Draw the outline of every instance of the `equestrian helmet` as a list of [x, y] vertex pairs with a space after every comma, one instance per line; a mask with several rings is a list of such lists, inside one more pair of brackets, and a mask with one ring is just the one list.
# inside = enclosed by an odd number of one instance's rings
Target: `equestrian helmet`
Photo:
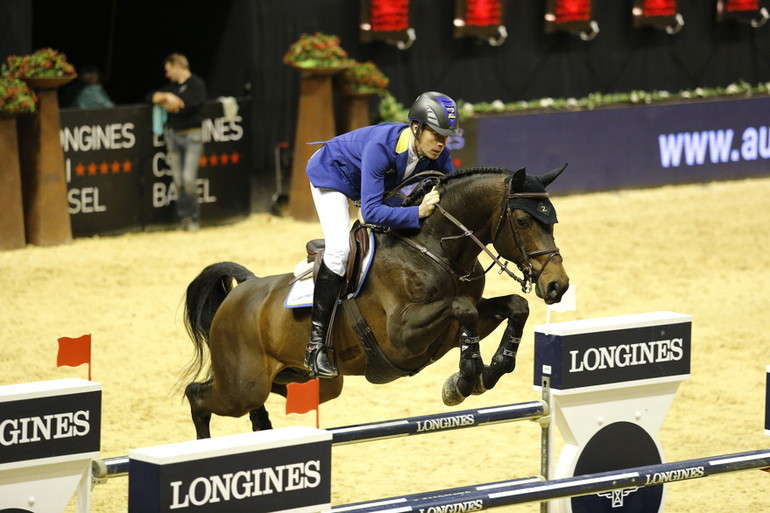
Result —
[[428, 126], [438, 133], [445, 136], [457, 136], [461, 135], [457, 106], [454, 100], [443, 93], [431, 91], [420, 94], [412, 105], [407, 116], [409, 121], [416, 121]]

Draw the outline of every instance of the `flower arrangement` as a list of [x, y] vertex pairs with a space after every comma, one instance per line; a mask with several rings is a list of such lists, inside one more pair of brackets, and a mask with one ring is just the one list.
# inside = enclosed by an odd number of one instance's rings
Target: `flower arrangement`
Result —
[[348, 67], [355, 62], [341, 46], [339, 37], [317, 32], [313, 34], [302, 34], [300, 38], [290, 46], [283, 58], [285, 64], [300, 68], [323, 68]]
[[381, 122], [396, 122], [405, 123], [408, 116], [408, 108], [404, 107], [402, 103], [398, 102], [394, 96], [389, 92], [387, 92], [381, 96], [378, 110]]
[[369, 61], [365, 62], [357, 62], [343, 72], [339, 78], [342, 90], [346, 93], [357, 94], [377, 94], [382, 95], [386, 93], [389, 84], [389, 80], [377, 67], [374, 62]]
[[66, 55], [51, 48], [42, 48], [29, 55], [21, 56], [12, 55], [7, 57], [6, 62], [2, 67], [2, 75], [18, 78], [52, 78], [70, 76], [75, 76], [75, 69], [73, 65], [67, 61]]
[[16, 78], [5, 76], [0, 76], [0, 114], [19, 114], [32, 113], [36, 111], [36, 105], [37, 97], [33, 91], [28, 87], [26, 83]]
[[750, 97], [755, 94], [760, 95], [770, 94], [770, 82], [763, 83], [753, 86], [744, 81], [721, 88], [697, 88], [693, 90], [683, 90], [678, 92], [637, 90], [625, 93], [592, 93], [582, 98], [541, 98], [528, 101], [522, 101], [505, 103], [500, 100], [489, 102], [470, 103], [459, 100], [458, 105], [462, 116], [471, 116], [476, 114], [555, 111], [574, 110], [590, 110], [603, 107], [616, 106], [627, 104], [637, 105], [652, 104], [664, 102], [683, 102], [695, 100], [717, 99], [727, 97]]

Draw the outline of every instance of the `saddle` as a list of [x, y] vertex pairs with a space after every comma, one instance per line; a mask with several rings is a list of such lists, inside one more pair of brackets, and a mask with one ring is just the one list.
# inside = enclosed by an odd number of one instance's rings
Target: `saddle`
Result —
[[[404, 369], [392, 363], [383, 352], [367, 322], [363, 317], [356, 303], [354, 296], [359, 289], [365, 275], [362, 271], [370, 250], [370, 230], [357, 219], [351, 229], [349, 238], [350, 250], [344, 283], [340, 293], [342, 307], [346, 312], [353, 329], [361, 341], [364, 350], [366, 361], [364, 376], [370, 382], [376, 384], [383, 384], [408, 375], [414, 375], [417, 371], [409, 369]], [[313, 280], [316, 276], [322, 260], [324, 245], [324, 239], [313, 239], [306, 244], [308, 263], [314, 262], [313, 271]]]
[[[353, 293], [359, 289], [363, 276], [362, 269], [364, 260], [370, 250], [370, 246], [369, 229], [358, 220], [356, 220], [351, 228], [349, 238], [349, 246], [350, 250], [343, 287], [341, 287], [340, 296], [344, 296]], [[325, 244], [325, 239], [313, 239], [306, 243], [307, 258], [307, 262], [314, 264], [312, 269], [314, 282], [317, 276], [322, 260]]]

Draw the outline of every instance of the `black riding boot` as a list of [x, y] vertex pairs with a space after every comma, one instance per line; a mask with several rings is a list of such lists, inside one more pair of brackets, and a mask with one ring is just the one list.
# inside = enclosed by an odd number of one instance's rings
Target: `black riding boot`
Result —
[[322, 262], [319, 269], [314, 290], [311, 320], [311, 333], [309, 342], [306, 348], [305, 365], [317, 376], [323, 378], [336, 378], [339, 374], [336, 366], [327, 353], [325, 342], [327, 331], [335, 308], [343, 278], [332, 271]]

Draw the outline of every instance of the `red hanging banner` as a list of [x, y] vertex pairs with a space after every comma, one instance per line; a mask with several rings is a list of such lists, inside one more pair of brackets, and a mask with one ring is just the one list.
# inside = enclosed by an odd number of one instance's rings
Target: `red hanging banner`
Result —
[[592, 3], [591, 0], [556, 0], [554, 9], [555, 23], [560, 24], [574, 22], [583, 22], [591, 20]]
[[502, 24], [502, 4], [501, 0], [466, 0], [465, 5], [465, 23], [469, 26], [496, 26]]
[[761, 7], [760, 4], [761, 0], [726, 0], [723, 2], [724, 6], [724, 10], [727, 12], [752, 11], [755, 13], [759, 11]]
[[409, 0], [371, 0], [370, 7], [370, 16], [371, 30], [377, 32], [396, 32], [406, 30], [409, 26]]
[[503, 0], [455, 0], [454, 38], [467, 37], [476, 37], [488, 40], [490, 44], [496, 46], [502, 44], [507, 36], [507, 30], [503, 24], [504, 14]]
[[749, 23], [752, 27], [757, 28], [763, 26], [767, 21], [770, 15], [767, 8], [763, 6], [763, 0], [718, 0], [717, 5], [717, 21], [735, 21]]
[[558, 31], [564, 31], [572, 33], [587, 41], [595, 38], [599, 31], [598, 23], [593, 18], [593, 9], [592, 0], [547, 0], [545, 19], [546, 23], [545, 28], [546, 33], [550, 33]]
[[643, 0], [641, 9], [642, 11], [642, 16], [649, 17], [676, 16], [677, 12], [677, 0]]
[[635, 28], [646, 27], [652, 27], [662, 29], [671, 34], [675, 34], [679, 32], [684, 25], [684, 18], [678, 11], [678, 0], [634, 0], [634, 4], [632, 12], [633, 16], [633, 25]]
[[365, 42], [384, 41], [397, 44], [400, 49], [406, 49], [411, 45], [415, 38], [414, 30], [411, 26], [410, 0], [361, 0], [360, 7], [361, 11], [360, 32], [360, 41]]

